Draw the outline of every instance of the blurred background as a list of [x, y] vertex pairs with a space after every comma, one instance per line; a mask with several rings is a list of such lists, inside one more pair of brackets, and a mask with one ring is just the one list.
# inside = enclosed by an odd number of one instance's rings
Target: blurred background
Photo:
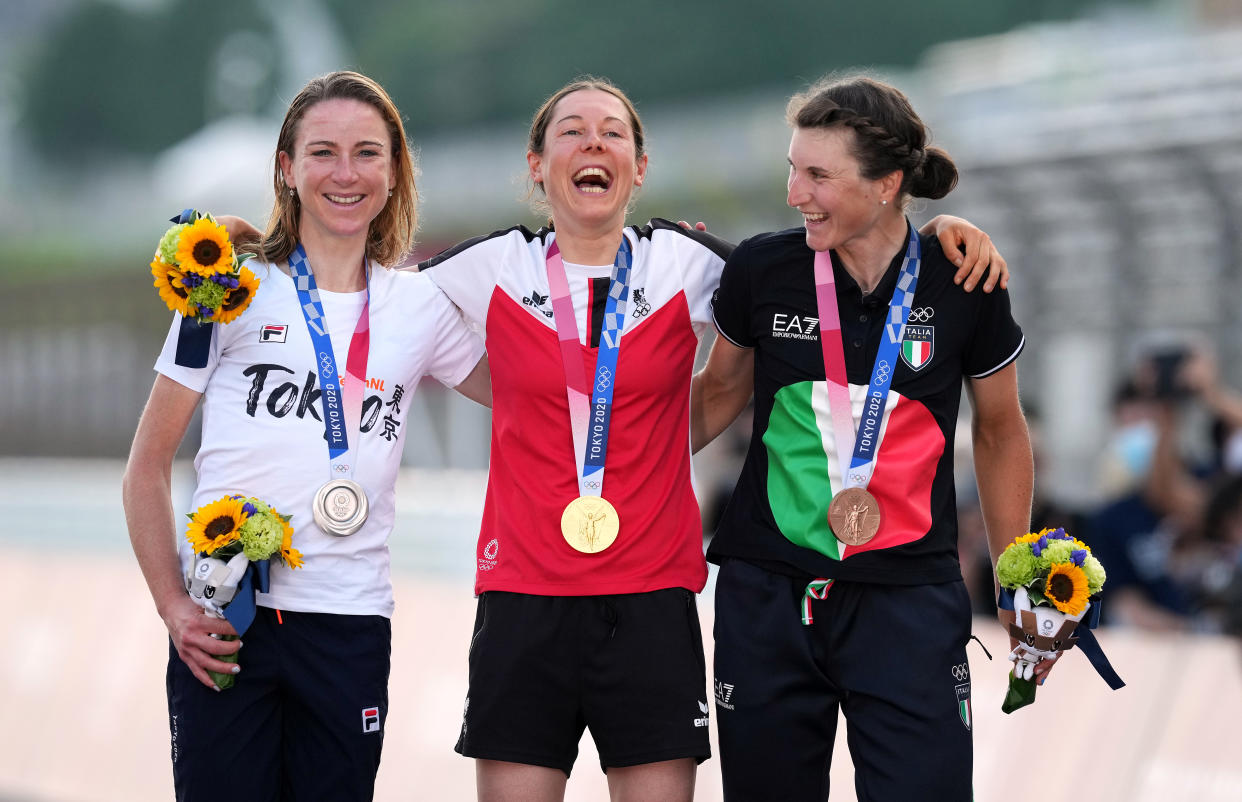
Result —
[[[581, 72], [609, 76], [635, 99], [648, 130], [651, 169], [633, 217], [700, 220], [729, 241], [800, 222], [785, 205], [786, 97], [831, 70], [861, 66], [901, 87], [962, 170], [960, 186], [944, 200], [912, 207], [915, 223], [948, 211], [988, 230], [1010, 264], [1014, 311], [1028, 338], [1020, 379], [1038, 450], [1036, 526], [1063, 525], [1090, 543], [1109, 569], [1103, 640], [1131, 687], [1111, 695], [1074, 654], [1036, 706], [1004, 719], [997, 710], [1004, 667], [974, 652], [978, 799], [998, 798], [1007, 784], [1002, 744], [1044, 726], [1084, 754], [1062, 787], [1100, 799], [1242, 799], [1235, 723], [1242, 708], [1242, 321], [1242, 0], [1083, 0], [848, 3], [636, 0], [605, 10], [566, 0], [399, 2], [395, 0], [0, 0], [0, 502], [0, 601], [11, 613], [0, 626], [11, 657], [0, 661], [0, 802], [168, 798], [171, 782], [162, 691], [163, 631], [130, 554], [119, 499], [120, 473], [170, 317], [150, 285], [148, 258], [170, 215], [187, 206], [264, 221], [271, 202], [272, 151], [286, 104], [310, 76], [351, 67], [379, 79], [400, 106], [421, 161], [422, 223], [417, 258], [497, 227], [541, 224], [526, 203], [524, 146], [530, 115], [546, 95]], [[472, 558], [488, 458], [488, 414], [435, 384], [423, 384], [410, 417], [393, 555], [397, 584], [393, 700], [379, 799], [471, 799], [472, 766], [451, 753], [464, 692]], [[990, 587], [964, 423], [958, 440], [962, 568], [973, 581], [981, 635], [989, 629]], [[697, 459], [706, 538], [735, 476], [746, 440], [744, 420]], [[569, 790], [572, 799], [606, 798], [587, 740]], [[832, 800], [853, 799], [845, 748], [840, 749]], [[701, 769], [699, 799], [719, 799], [714, 761]], [[188, 504], [193, 469], [180, 465], [178, 498]], [[181, 454], [192, 459], [198, 440], [193, 426]], [[711, 585], [699, 606], [710, 632]]]

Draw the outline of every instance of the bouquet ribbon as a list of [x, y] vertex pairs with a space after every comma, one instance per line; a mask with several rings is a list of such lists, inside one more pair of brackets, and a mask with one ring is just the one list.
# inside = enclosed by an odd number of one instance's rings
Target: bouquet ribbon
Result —
[[238, 585], [237, 591], [233, 599], [224, 609], [223, 614], [239, 635], [243, 635], [253, 621], [256, 614], [255, 592], [268, 592], [270, 581], [270, 561], [266, 559], [252, 562], [248, 565]]
[[[207, 364], [213, 327], [203, 324], [193, 317], [181, 317], [175, 356], [175, 364], [191, 368], [204, 368]], [[170, 223], [183, 224], [192, 222], [194, 209], [187, 208], [177, 215], [170, 218]]]
[[[1099, 623], [1101, 604], [1093, 601], [1084, 620], [1076, 628], [1072, 636], [1078, 639], [1077, 645], [1103, 680], [1114, 690], [1124, 687], [1125, 683], [1119, 676], [1104, 653], [1102, 648], [1092, 631]], [[1002, 610], [1015, 611], [1013, 591], [1002, 587], [997, 602]]]

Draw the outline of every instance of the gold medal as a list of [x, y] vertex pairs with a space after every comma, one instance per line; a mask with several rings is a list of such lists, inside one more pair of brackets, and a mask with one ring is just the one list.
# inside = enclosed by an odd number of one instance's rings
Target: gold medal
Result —
[[569, 503], [562, 514], [561, 523], [562, 534], [569, 545], [578, 551], [589, 554], [597, 553], [606, 549], [616, 540], [619, 530], [619, 517], [613, 505], [601, 497], [593, 496], [580, 496]]
[[841, 490], [832, 497], [828, 512], [828, 522], [833, 532], [838, 539], [851, 546], [860, 546], [871, 540], [878, 531], [881, 519], [878, 503], [868, 491], [860, 487], [852, 487]]

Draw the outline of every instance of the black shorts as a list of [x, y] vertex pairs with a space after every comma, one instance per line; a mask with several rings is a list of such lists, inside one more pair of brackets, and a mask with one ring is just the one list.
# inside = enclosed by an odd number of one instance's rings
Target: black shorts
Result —
[[679, 587], [644, 593], [600, 596], [542, 596], [492, 591], [480, 595], [469, 659], [469, 687], [461, 734], [455, 750], [468, 757], [550, 767], [570, 773], [584, 728], [590, 728], [604, 770], [682, 758], [707, 759], [710, 755], [704, 652], [694, 593]]
[[969, 668], [965, 650], [971, 627], [970, 601], [962, 581], [916, 587], [835, 582], [824, 600], [812, 602], [814, 624], [804, 627], [799, 609], [807, 583], [734, 559], [721, 566], [716, 585], [715, 650], [715, 694], [725, 800], [731, 801], [828, 799], [830, 767], [839, 711], [846, 717], [847, 741], [854, 764], [856, 798], [862, 802], [890, 802], [919, 799], [960, 802], [972, 800], [972, 758]]
[[372, 800], [388, 707], [391, 625], [386, 617], [282, 612], [279, 624], [274, 610], [259, 606], [239, 656], [242, 669], [233, 687], [216, 693], [196, 680], [171, 646], [166, 681], [172, 741], [173, 774], [177, 801], [246, 802], [253, 800]]

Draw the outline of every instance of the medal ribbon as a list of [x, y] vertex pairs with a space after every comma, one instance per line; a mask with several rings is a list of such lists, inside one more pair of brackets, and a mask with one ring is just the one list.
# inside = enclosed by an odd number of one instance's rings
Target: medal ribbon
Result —
[[303, 315], [315, 350], [325, 427], [329, 452], [331, 477], [352, 478], [355, 466], [350, 440], [349, 430], [355, 427], [354, 444], [360, 439], [361, 414], [370, 341], [369, 316], [369, 286], [370, 264], [366, 264], [367, 299], [359, 316], [346, 359], [345, 376], [340, 376], [317, 286], [303, 246], [299, 243], [288, 259]]
[[[917, 231], [909, 224], [909, 240], [907, 250], [889, 307], [884, 334], [881, 338], [865, 399], [863, 413], [857, 432], [854, 428], [831, 255], [829, 251], [815, 252], [814, 269], [817, 304], [820, 319], [820, 339], [825, 368], [827, 389], [837, 455], [844, 488], [867, 486], [874, 470], [878, 449], [879, 431], [918, 279], [921, 259], [921, 249]], [[854, 443], [848, 469], [845, 455], [850, 443]]]
[[554, 240], [546, 254], [546, 267], [554, 316], [564, 370], [580, 496], [602, 496], [606, 454], [621, 337], [629, 291], [628, 287], [632, 262], [629, 241], [623, 236], [614, 264], [607, 297], [593, 384], [588, 384], [579, 347], [579, 334], [566, 272], [558, 244]]

